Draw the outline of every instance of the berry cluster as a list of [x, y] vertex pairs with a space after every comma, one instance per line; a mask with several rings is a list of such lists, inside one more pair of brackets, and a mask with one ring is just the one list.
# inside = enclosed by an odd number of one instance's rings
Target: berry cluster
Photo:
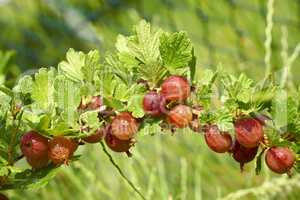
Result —
[[[295, 155], [288, 147], [269, 147], [264, 138], [264, 131], [265, 121], [270, 119], [263, 116], [255, 118], [251, 117], [241, 117], [234, 122], [235, 132], [235, 139], [233, 140], [231, 134], [227, 132], [220, 131], [217, 125], [210, 124], [200, 125], [198, 118], [200, 114], [191, 106], [187, 105], [187, 100], [192, 93], [191, 86], [185, 77], [172, 75], [165, 79], [159, 88], [150, 90], [144, 95], [143, 102], [143, 107], [146, 117], [161, 118], [167, 124], [170, 130], [181, 128], [189, 127], [196, 132], [204, 132], [205, 141], [211, 150], [218, 153], [231, 153], [233, 158], [240, 163], [241, 171], [245, 163], [252, 161], [256, 156], [259, 146], [266, 152], [265, 161], [268, 167], [273, 171], [277, 173], [288, 173], [295, 163]], [[131, 157], [130, 149], [135, 143], [135, 137], [139, 129], [139, 126], [143, 119], [136, 119], [128, 112], [123, 112], [117, 113], [112, 110], [107, 108], [103, 109], [104, 104], [101, 96], [94, 96], [89, 102], [80, 104], [78, 110], [82, 112], [86, 110], [98, 110], [99, 117], [105, 120], [106, 124], [96, 130], [94, 134], [76, 140], [67, 138], [63, 136], [57, 136], [49, 139], [34, 131], [27, 132], [21, 139], [21, 149], [27, 161], [32, 167], [37, 169], [48, 165], [49, 161], [56, 165], [67, 164], [72, 157], [79, 144], [92, 143], [98, 143], [103, 139], [109, 148], [116, 152], [124, 152]], [[82, 132], [89, 130], [89, 127], [82, 127]]]
[[258, 151], [259, 146], [263, 147], [263, 151], [267, 150], [265, 157], [265, 161], [268, 167], [274, 172], [281, 174], [285, 173], [289, 173], [291, 168], [293, 167], [296, 160], [295, 154], [287, 147], [273, 147], [269, 148], [267, 143], [264, 138], [264, 134], [263, 127], [265, 123], [255, 118], [247, 117], [236, 120], [234, 124], [235, 128], [235, 138], [234, 143], [230, 134], [225, 132], [220, 131], [217, 126], [208, 126], [205, 130], [205, 140], [210, 149], [218, 153], [223, 153], [227, 152], [232, 153], [233, 158], [239, 163], [242, 171], [244, 164], [250, 162], [255, 158]]
[[57, 165], [67, 164], [72, 157], [78, 146], [78, 142], [75, 140], [69, 139], [65, 137], [61, 136], [56, 136], [49, 140], [49, 139], [34, 131], [30, 131], [25, 133], [21, 139], [21, 145], [20, 143], [21, 150], [27, 161], [33, 168], [37, 169], [42, 168], [48, 165], [49, 161]]
[[[216, 125], [205, 125], [201, 128], [197, 118], [197, 115], [193, 114], [193, 109], [186, 105], [180, 103], [185, 101], [190, 95], [191, 91], [189, 83], [184, 77], [178, 76], [171, 76], [162, 83], [160, 90], [160, 93], [153, 91], [148, 92], [144, 98], [143, 105], [146, 113], [154, 117], [165, 115], [168, 123], [175, 126], [177, 128], [183, 128], [188, 126], [196, 132], [204, 132], [205, 140], [209, 148], [215, 152], [220, 153], [230, 152], [236, 161], [240, 163], [241, 171], [243, 168], [244, 164], [253, 160], [256, 156], [260, 145], [263, 149], [267, 151], [265, 158], [266, 164], [271, 170], [277, 173], [288, 173], [293, 166], [296, 160], [295, 155], [289, 148], [283, 147], [274, 147], [268, 148], [268, 144], [264, 140], [264, 132], [263, 127], [267, 118], [263, 116], [255, 118], [249, 117], [245, 117], [235, 120], [235, 137], [234, 141], [229, 133], [220, 131]], [[169, 110], [168, 105], [174, 106]]]

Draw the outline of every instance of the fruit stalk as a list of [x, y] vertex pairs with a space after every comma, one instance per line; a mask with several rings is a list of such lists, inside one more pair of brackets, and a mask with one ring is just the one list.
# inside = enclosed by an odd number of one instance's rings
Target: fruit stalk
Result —
[[119, 173], [121, 176], [129, 185], [141, 198], [141, 199], [146, 200], [146, 198], [144, 196], [137, 188], [126, 176], [119, 166], [114, 160], [112, 156], [107, 150], [103, 141], [100, 141], [100, 143], [102, 147], [102, 149], [105, 154], [108, 158], [109, 160]]

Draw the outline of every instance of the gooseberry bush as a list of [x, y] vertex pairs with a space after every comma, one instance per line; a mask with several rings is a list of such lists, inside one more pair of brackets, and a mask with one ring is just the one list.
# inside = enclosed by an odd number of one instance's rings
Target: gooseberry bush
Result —
[[243, 74], [235, 76], [226, 72], [226, 68], [219, 65], [215, 71], [207, 69], [196, 69], [196, 59], [191, 41], [185, 32], [170, 33], [150, 26], [148, 22], [142, 21], [134, 27], [134, 34], [129, 36], [118, 35], [114, 51], [102, 55], [96, 50], [85, 53], [71, 49], [66, 53], [66, 60], [59, 63], [57, 67], [41, 68], [35, 74], [22, 76], [12, 89], [1, 84], [0, 100], [0, 190], [36, 188], [43, 186], [56, 175], [60, 166], [70, 165], [81, 157], [75, 153], [79, 146], [100, 143], [112, 162], [124, 178], [125, 176], [113, 159], [106, 147], [117, 153], [133, 157], [131, 149], [138, 144], [137, 137], [159, 134], [178, 134], [175, 130], [182, 129], [204, 137], [209, 148], [216, 153], [226, 153], [239, 163], [242, 171], [245, 164], [256, 159], [256, 173], [260, 172], [263, 160], [272, 172], [281, 174], [286, 173], [290, 175], [298, 170], [299, 139], [300, 139], [299, 91], [289, 91], [281, 87], [272, 79], [267, 78], [258, 83]]

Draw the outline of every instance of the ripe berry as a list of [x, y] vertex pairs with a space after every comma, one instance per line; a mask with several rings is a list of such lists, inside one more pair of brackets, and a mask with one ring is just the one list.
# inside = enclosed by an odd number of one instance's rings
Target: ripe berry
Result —
[[263, 114], [259, 114], [254, 117], [262, 126], [265, 126], [267, 121], [271, 119], [267, 116]]
[[103, 139], [105, 130], [103, 129], [105, 128], [100, 128], [96, 131], [97, 132], [93, 134], [86, 137], [82, 138], [85, 142], [90, 143], [97, 143], [101, 141]]
[[8, 197], [1, 193], [0, 194], [0, 200], [9, 200]]
[[87, 108], [93, 110], [100, 108], [103, 104], [103, 100], [102, 100], [101, 96], [93, 96], [90, 103], [88, 105], [87, 103]]
[[131, 114], [127, 112], [122, 112], [124, 113], [121, 113], [112, 120], [111, 127], [112, 130], [111, 131], [114, 136], [121, 140], [128, 140], [134, 137], [138, 129], [138, 124], [135, 118], [133, 118]]
[[111, 131], [111, 127], [110, 125], [107, 129], [107, 133], [105, 137], [105, 141], [108, 147], [112, 150], [116, 152], [126, 152], [128, 156], [132, 156], [131, 155], [129, 151], [129, 150], [133, 145], [133, 143], [131, 139], [127, 140], [121, 140], [114, 136]]
[[166, 103], [164, 98], [159, 94], [153, 91], [151, 91], [146, 94], [145, 95], [143, 99], [143, 106], [145, 113], [150, 115], [153, 116], [158, 116], [164, 111], [165, 105]]
[[230, 150], [232, 145], [232, 140], [230, 134], [229, 134], [225, 132], [220, 132], [218, 128], [218, 127], [213, 125], [208, 127], [205, 132], [205, 140], [210, 149], [218, 153], [224, 153]]
[[245, 147], [250, 148], [258, 146], [259, 144], [263, 139], [263, 129], [261, 124], [256, 120], [252, 118], [246, 118], [242, 119], [238, 119], [240, 120], [236, 121], [235, 126], [236, 138], [239, 143]]
[[179, 128], [183, 128], [189, 125], [189, 124], [192, 120], [193, 117], [192, 110], [189, 106], [183, 105], [178, 105], [175, 107], [168, 113], [167, 120], [169, 123], [174, 125]]
[[187, 79], [181, 76], [177, 76], [173, 75], [164, 80], [161, 86], [161, 95], [168, 101], [177, 101], [184, 100], [188, 98], [190, 94], [190, 86]]
[[287, 173], [293, 166], [295, 162], [295, 158], [296, 159], [294, 154], [289, 148], [285, 147], [271, 147], [267, 152], [265, 157], [265, 161], [267, 165], [272, 171], [280, 174]]
[[58, 165], [63, 164], [68, 164], [69, 160], [72, 158], [73, 154], [76, 150], [78, 146], [78, 143], [75, 141], [62, 136], [58, 136], [49, 141], [49, 146], [48, 155], [50, 159], [53, 163]]
[[243, 146], [237, 141], [235, 141], [233, 147], [231, 151], [232, 151], [233, 157], [236, 161], [240, 163], [240, 167], [242, 172], [244, 164], [249, 162], [253, 160], [257, 154], [258, 148], [257, 146], [252, 148], [247, 148]]
[[94, 110], [98, 109], [103, 105], [103, 101], [101, 97], [102, 96], [93, 96], [91, 100], [86, 104], [85, 105], [82, 101], [80, 104], [79, 109], [85, 110], [84, 109]]
[[31, 131], [24, 134], [21, 139], [21, 145], [20, 145], [22, 153], [23, 153], [27, 161], [32, 167], [37, 169], [43, 167], [47, 165], [49, 160], [48, 157], [48, 142], [47, 138], [41, 135], [34, 131]]

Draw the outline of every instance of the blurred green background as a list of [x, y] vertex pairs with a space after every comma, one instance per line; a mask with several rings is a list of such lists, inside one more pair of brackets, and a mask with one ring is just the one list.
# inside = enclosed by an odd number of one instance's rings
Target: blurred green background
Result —
[[[198, 61], [197, 65], [199, 77], [203, 68], [215, 68], [220, 62], [228, 72], [235, 74], [245, 72], [254, 79], [259, 80], [264, 76], [265, 67], [264, 58], [265, 24], [267, 12], [267, 0], [126, 0], [0, 0], [0, 81], [12, 86], [16, 77], [27, 70], [41, 67], [54, 66], [63, 59], [68, 48], [85, 51], [98, 48], [104, 55], [106, 51], [113, 49], [117, 34], [130, 34], [133, 25], [141, 19], [146, 19], [154, 25], [170, 31], [186, 30], [193, 43]], [[300, 199], [300, 177], [295, 175], [291, 180], [284, 176], [276, 176], [264, 168], [260, 176], [255, 176], [254, 163], [249, 164], [244, 172], [240, 173], [238, 164], [228, 155], [218, 155], [211, 152], [206, 146], [201, 135], [192, 134], [187, 131], [173, 135], [161, 135], [140, 137], [136, 146], [133, 158], [128, 159], [125, 155], [113, 154], [115, 158], [127, 175], [148, 199], [180, 200], [191, 199], [199, 200], [230, 199]], [[101, 150], [100, 145], [92, 145], [81, 149], [82, 159], [68, 167], [63, 168], [58, 176], [43, 189], [30, 191], [11, 191], [7, 192], [11, 199], [73, 200], [140, 199], [118, 174]], [[288, 51], [290, 55], [300, 40], [300, 0], [274, 0], [274, 20], [271, 63], [274, 71], [280, 71], [283, 65], [282, 56], [282, 30], [288, 30]], [[296, 58], [292, 67], [291, 79], [297, 86], [300, 82], [300, 58]]]

